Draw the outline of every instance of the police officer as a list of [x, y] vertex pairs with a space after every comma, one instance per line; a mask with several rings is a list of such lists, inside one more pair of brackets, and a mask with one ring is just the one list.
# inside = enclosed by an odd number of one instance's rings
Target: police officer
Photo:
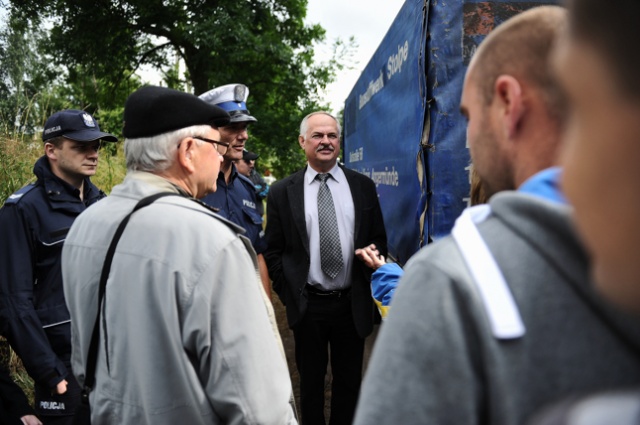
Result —
[[249, 178], [253, 182], [257, 201], [257, 210], [260, 215], [264, 216], [263, 200], [266, 198], [269, 190], [269, 186], [264, 179], [255, 169], [255, 160], [260, 156], [257, 154], [244, 149], [242, 160], [238, 160], [234, 161], [234, 165], [239, 173]]
[[117, 142], [115, 135], [102, 132], [91, 115], [81, 110], [64, 110], [54, 114], [46, 121], [43, 132], [44, 155], [37, 160], [33, 169], [37, 181], [20, 189], [9, 197], [0, 211], [0, 320], [3, 325], [2, 332], [21, 359], [28, 373], [35, 380], [35, 410], [45, 424], [69, 424], [79, 400], [80, 390], [70, 370], [71, 343], [70, 338], [70, 317], [64, 300], [60, 263], [63, 241], [74, 219], [89, 206], [107, 196], [92, 184], [89, 177], [95, 174], [101, 141]]
[[220, 214], [231, 221], [243, 227], [246, 231], [245, 235], [251, 240], [253, 247], [258, 255], [258, 263], [262, 282], [269, 299], [271, 295], [270, 282], [266, 265], [262, 254], [266, 248], [262, 223], [262, 216], [259, 212], [254, 185], [250, 179], [237, 171], [234, 162], [242, 159], [246, 142], [248, 138], [247, 128], [249, 124], [257, 121], [247, 110], [246, 102], [250, 90], [243, 84], [228, 84], [211, 90], [201, 95], [201, 99], [210, 104], [220, 107], [228, 112], [230, 116], [230, 123], [226, 126], [219, 128], [222, 141], [230, 144], [229, 148], [224, 156], [217, 182], [217, 191], [206, 196], [201, 200], [209, 205], [219, 209]]

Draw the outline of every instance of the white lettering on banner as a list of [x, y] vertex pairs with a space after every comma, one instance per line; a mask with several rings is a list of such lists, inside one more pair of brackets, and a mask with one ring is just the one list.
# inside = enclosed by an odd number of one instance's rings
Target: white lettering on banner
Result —
[[391, 171], [386, 166], [384, 171], [375, 171], [374, 167], [369, 170], [365, 168], [360, 169], [356, 171], [372, 179], [377, 186], [382, 185], [393, 186], [398, 187], [400, 182], [399, 181], [399, 174], [392, 165]]
[[409, 50], [408, 40], [406, 40], [403, 46], [398, 45], [398, 49], [396, 54], [389, 57], [387, 64], [387, 79], [389, 80], [397, 73], [402, 71], [403, 64], [407, 61], [408, 55], [408, 48]]
[[378, 79], [370, 81], [367, 89], [365, 93], [359, 96], [359, 109], [362, 109], [371, 99], [377, 93], [384, 88], [384, 75], [381, 69]]
[[374, 171], [372, 168], [371, 175], [371, 179], [378, 185], [399, 186], [399, 177], [397, 172], [394, 167], [390, 170], [386, 166], [384, 171]]
[[243, 205], [250, 207], [250, 208], [255, 209], [256, 207], [255, 203], [252, 202], [247, 200], [243, 199]]
[[362, 161], [363, 159], [363, 147], [360, 147], [354, 151], [349, 153], [349, 161], [351, 162], [355, 162]]

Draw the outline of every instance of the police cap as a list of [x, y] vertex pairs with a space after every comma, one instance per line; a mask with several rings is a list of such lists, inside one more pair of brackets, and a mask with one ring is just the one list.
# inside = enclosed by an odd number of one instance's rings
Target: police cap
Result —
[[251, 116], [247, 108], [246, 103], [249, 93], [248, 87], [242, 84], [227, 84], [213, 89], [200, 95], [200, 98], [209, 104], [219, 106], [230, 114], [230, 123], [245, 122], [257, 122], [257, 119]]

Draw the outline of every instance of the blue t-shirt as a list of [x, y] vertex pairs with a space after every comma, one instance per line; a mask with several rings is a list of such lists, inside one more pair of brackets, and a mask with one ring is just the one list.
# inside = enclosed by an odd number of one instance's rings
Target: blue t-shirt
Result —
[[525, 181], [518, 189], [519, 192], [527, 193], [551, 201], [563, 204], [567, 204], [568, 203], [565, 197], [560, 190], [559, 184], [562, 171], [560, 167], [550, 167], [535, 174]]

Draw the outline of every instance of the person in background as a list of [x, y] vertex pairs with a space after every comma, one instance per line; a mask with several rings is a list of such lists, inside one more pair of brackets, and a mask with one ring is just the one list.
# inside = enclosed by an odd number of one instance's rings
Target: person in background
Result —
[[272, 185], [277, 179], [276, 178], [271, 172], [269, 169], [265, 169], [264, 174], [264, 179], [268, 185]]
[[251, 158], [255, 159], [259, 156], [252, 152], [250, 152], [244, 149], [242, 159], [235, 160], [234, 162], [237, 172], [246, 177], [250, 176], [253, 169], [253, 162], [254, 162]]
[[[604, 3], [596, 0], [569, 0], [569, 28], [563, 35], [555, 53], [554, 69], [570, 101], [571, 113], [568, 120], [562, 161], [564, 168], [562, 187], [575, 210], [575, 222], [592, 258], [591, 268], [597, 290], [608, 299], [637, 316], [640, 312], [640, 268], [637, 245], [640, 238], [640, 135], [640, 85], [637, 76], [640, 71], [640, 51], [636, 44], [640, 36], [640, 3], [632, 0], [621, 0]], [[578, 399], [570, 399], [557, 405], [536, 421], [535, 425], [637, 425], [640, 421], [640, 386], [625, 388], [618, 389]], [[636, 362], [640, 362], [640, 351], [636, 343], [628, 347], [636, 352]]]
[[264, 177], [256, 170], [255, 166], [255, 162], [259, 156], [257, 154], [253, 154], [254, 158], [249, 158], [249, 163], [251, 170], [249, 177], [254, 184], [256, 192], [256, 196], [258, 200], [259, 204], [259, 210], [263, 216], [264, 214], [264, 206], [263, 201], [267, 198], [269, 190], [269, 185], [266, 181]]
[[370, 293], [370, 281], [371, 269], [355, 259], [354, 247], [375, 244], [382, 254], [386, 256], [386, 234], [374, 182], [364, 175], [342, 167], [337, 162], [340, 150], [340, 126], [336, 118], [326, 112], [319, 111], [309, 114], [302, 120], [298, 141], [308, 160], [307, 167], [273, 184], [267, 200], [267, 223], [266, 234], [268, 245], [265, 255], [275, 291], [286, 307], [288, 322], [294, 333], [296, 363], [300, 376], [301, 417], [304, 425], [324, 425], [325, 380], [329, 358], [332, 372], [330, 425], [351, 425], [361, 382], [365, 338], [372, 332], [375, 312]]
[[43, 129], [44, 155], [33, 165], [36, 182], [23, 187], [9, 197], [0, 211], [0, 317], [5, 326], [4, 335], [20, 358], [35, 384], [35, 409], [44, 424], [71, 424], [76, 407], [80, 404], [80, 388], [70, 372], [71, 345], [70, 319], [63, 291], [60, 258], [67, 232], [78, 215], [106, 196], [89, 178], [96, 173], [101, 142], [117, 142], [116, 136], [101, 131], [98, 124], [89, 113], [79, 110], [62, 110], [48, 117]]
[[245, 148], [242, 160], [235, 160], [234, 164], [238, 172], [239, 173], [249, 178], [254, 185], [257, 202], [257, 209], [260, 215], [264, 216], [264, 208], [263, 201], [268, 196], [269, 187], [264, 179], [255, 169], [255, 162], [259, 155], [253, 152], [247, 151]]
[[271, 284], [263, 254], [266, 248], [266, 243], [264, 239], [263, 220], [259, 210], [259, 203], [256, 197], [254, 185], [251, 180], [238, 172], [235, 165], [236, 161], [242, 160], [248, 135], [247, 127], [258, 120], [249, 114], [246, 103], [249, 95], [249, 89], [243, 84], [227, 84], [213, 89], [199, 96], [203, 101], [221, 108], [228, 112], [230, 116], [230, 123], [219, 128], [222, 141], [231, 145], [224, 156], [217, 183], [218, 190], [204, 197], [202, 201], [211, 206], [219, 209], [219, 214], [244, 228], [258, 256], [260, 275], [267, 296], [271, 298]]
[[550, 168], [556, 164], [566, 115], [564, 95], [549, 70], [553, 45], [566, 22], [566, 10], [555, 6], [535, 7], [504, 22], [487, 36], [472, 58], [464, 83], [460, 110], [468, 120], [467, 136], [472, 162], [491, 198], [488, 204], [467, 208], [456, 221], [452, 234], [424, 248], [408, 262], [392, 303], [393, 307], [378, 336], [365, 377], [354, 423], [358, 425], [416, 423], [469, 425], [473, 424], [518, 425], [525, 423], [539, 408], [558, 398], [621, 385], [640, 384], [640, 363], [629, 343], [640, 343], [640, 326], [631, 317], [615, 309], [595, 294], [588, 275], [589, 260], [571, 221], [571, 210], [558, 190], [558, 169]]
[[[295, 424], [294, 411], [289, 403], [292, 391], [287, 365], [269, 314], [273, 311], [258, 278], [256, 256], [241, 228], [218, 215], [198, 199], [215, 190], [223, 155], [229, 146], [221, 140], [218, 128], [228, 123], [229, 115], [222, 109], [208, 104], [193, 95], [162, 87], [146, 86], [130, 94], [124, 106], [124, 128], [127, 174], [123, 183], [114, 187], [109, 197], [79, 217], [72, 226], [62, 253], [62, 268], [64, 288], [72, 319], [73, 353], [73, 370], [80, 383], [85, 383], [89, 347], [98, 311], [101, 324], [94, 387], [89, 394], [92, 424]], [[159, 194], [167, 195], [132, 214], [115, 250], [100, 310], [97, 294], [106, 251], [119, 225], [140, 201]]]

